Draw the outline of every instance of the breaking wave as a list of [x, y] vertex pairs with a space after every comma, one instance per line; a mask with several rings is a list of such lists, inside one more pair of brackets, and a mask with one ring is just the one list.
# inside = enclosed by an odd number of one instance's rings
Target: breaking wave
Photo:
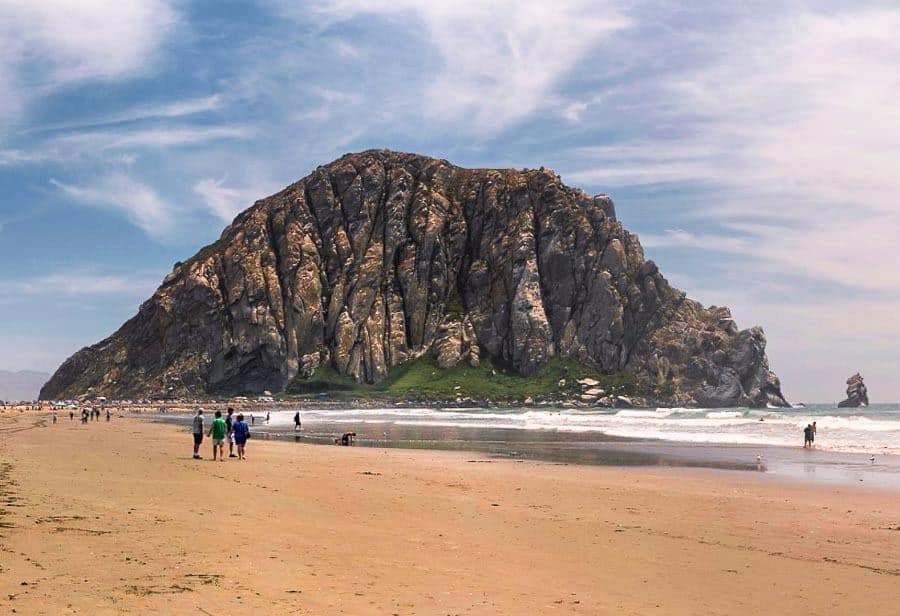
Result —
[[[422, 408], [397, 408], [326, 410], [302, 410], [303, 422], [342, 423], [392, 423], [403, 425], [441, 426], [480, 429], [551, 430], [562, 432], [594, 433], [626, 438], [717, 444], [795, 446], [803, 445], [803, 427], [815, 421], [817, 425], [816, 446], [822, 449], [851, 452], [880, 453], [900, 453], [900, 405], [876, 405], [863, 409], [838, 410], [831, 406], [810, 405], [802, 408], [784, 409], [692, 409], [684, 408], [634, 409], [533, 408], [495, 409], [467, 408], [440, 409]], [[291, 426], [294, 410], [272, 413], [272, 425]]]

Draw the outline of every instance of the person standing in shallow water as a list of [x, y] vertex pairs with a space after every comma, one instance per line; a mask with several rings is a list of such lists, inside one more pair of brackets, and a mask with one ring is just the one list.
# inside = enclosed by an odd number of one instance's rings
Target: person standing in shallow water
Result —
[[234, 439], [237, 445], [238, 451], [238, 456], [240, 460], [245, 460], [245, 446], [247, 441], [250, 437], [250, 432], [249, 427], [244, 419], [243, 414], [237, 414], [237, 421], [233, 424], [234, 434]]
[[296, 431], [301, 429], [301, 421], [299, 412], [298, 410], [295, 414], [294, 418], [295, 430]]
[[215, 417], [209, 430], [209, 434], [212, 438], [213, 448], [213, 461], [217, 460], [217, 452], [219, 461], [224, 461], [224, 443], [227, 431], [226, 423], [222, 416], [221, 410], [215, 411]]
[[813, 437], [813, 429], [811, 424], [808, 424], [804, 429], [804, 448], [812, 447]]
[[811, 425], [811, 444], [810, 442], [811, 447], [814, 446], [816, 434], [817, 432], [817, 426], [815, 421], [813, 421]]

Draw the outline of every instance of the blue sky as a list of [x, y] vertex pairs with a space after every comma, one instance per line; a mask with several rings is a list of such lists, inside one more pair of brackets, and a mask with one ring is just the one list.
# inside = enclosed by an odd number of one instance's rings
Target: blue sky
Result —
[[76, 349], [104, 338], [135, 312], [174, 264], [216, 238], [235, 213], [344, 153], [380, 146], [434, 155], [464, 166], [553, 167], [567, 183], [614, 197], [620, 217], [672, 282], [705, 303], [731, 306], [741, 327], [761, 323], [768, 333], [771, 362], [792, 400], [838, 400], [847, 375], [862, 370], [876, 400], [900, 399], [900, 276], [895, 245], [900, 232], [900, 11], [896, 2], [780, 2], [724, 3], [533, 1], [334, 0], [330, 2], [129, 0], [0, 1], [0, 369], [52, 369]]

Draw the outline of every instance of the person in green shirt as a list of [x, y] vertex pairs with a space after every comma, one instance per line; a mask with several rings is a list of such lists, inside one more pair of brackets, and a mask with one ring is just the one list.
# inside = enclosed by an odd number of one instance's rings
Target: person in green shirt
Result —
[[224, 461], [224, 445], [227, 429], [226, 423], [222, 416], [221, 411], [217, 410], [215, 413], [215, 417], [211, 425], [208, 435], [212, 437], [213, 451], [213, 461], [217, 460], [217, 452], [220, 461]]

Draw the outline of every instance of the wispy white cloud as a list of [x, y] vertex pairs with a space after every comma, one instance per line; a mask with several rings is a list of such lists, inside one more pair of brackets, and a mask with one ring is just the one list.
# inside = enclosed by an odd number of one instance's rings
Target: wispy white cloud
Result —
[[121, 174], [114, 174], [97, 179], [89, 185], [68, 184], [54, 179], [51, 183], [76, 203], [115, 211], [123, 215], [133, 224], [153, 237], [162, 238], [173, 229], [173, 208], [149, 186], [128, 176]]
[[210, 96], [171, 101], [150, 105], [138, 105], [113, 113], [102, 116], [71, 122], [59, 123], [34, 127], [36, 131], [45, 131], [68, 130], [84, 128], [100, 128], [106, 126], [141, 121], [175, 119], [215, 111], [221, 108], [223, 104], [222, 95], [215, 94]]
[[637, 141], [617, 142], [611, 145], [596, 145], [573, 148], [569, 153], [573, 161], [585, 161], [589, 166], [575, 168], [565, 173], [566, 179], [575, 183], [600, 185], [629, 186], [681, 182], [718, 182], [725, 176], [730, 166], [721, 147], [711, 142], [678, 138], [645, 139]]
[[64, 127], [66, 132], [41, 139], [32, 140], [27, 147], [21, 148], [0, 149], [0, 167], [28, 166], [49, 163], [72, 163], [79, 160], [129, 166], [134, 164], [146, 150], [168, 149], [171, 153], [176, 148], [191, 147], [225, 141], [248, 140], [257, 135], [253, 127], [239, 125], [165, 124], [157, 126], [137, 127], [109, 123], [105, 125], [75, 125]]
[[119, 116], [118, 120], [123, 120], [182, 117], [219, 109], [222, 105], [222, 97], [218, 93], [210, 96], [173, 101], [150, 106], [140, 106], [127, 110]]
[[560, 113], [563, 118], [573, 123], [577, 123], [588, 108], [589, 104], [585, 102], [573, 102], [565, 105]]
[[220, 140], [246, 139], [254, 133], [251, 128], [243, 126], [169, 126], [171, 127], [131, 129], [102, 130], [79, 132], [58, 137], [50, 142], [50, 148], [55, 147], [65, 150], [75, 148], [82, 150], [86, 148], [97, 150], [150, 147], [169, 147], [191, 145]]
[[0, 6], [0, 110], [4, 118], [20, 110], [30, 97], [79, 81], [95, 79], [112, 79], [146, 72], [152, 67], [161, 43], [177, 23], [177, 15], [170, 2], [163, 0], [44, 0], [37, 2], [2, 0]]
[[[16, 81], [16, 77], [13, 65], [0, 61], [0, 118], [7, 120], [15, 115], [21, 108], [23, 101], [23, 95], [18, 89]], [[0, 33], [0, 54], [5, 54], [10, 53], [8, 44], [4, 44], [2, 40], [4, 34]], [[0, 139], [4, 135], [0, 131]]]
[[669, 229], [661, 234], [641, 234], [640, 238], [642, 245], [646, 248], [677, 248], [698, 249], [709, 251], [742, 254], [747, 254], [753, 250], [753, 243], [746, 238], [730, 235], [696, 234], [680, 229]]
[[683, 182], [715, 182], [722, 176], [715, 170], [715, 161], [701, 160], [681, 160], [674, 158], [656, 161], [633, 161], [621, 160], [609, 161], [601, 165], [595, 160], [591, 168], [564, 173], [566, 179], [577, 184], [603, 185], [621, 187]]
[[44, 162], [46, 159], [45, 155], [39, 152], [24, 151], [19, 149], [5, 149], [0, 151], [0, 167], [35, 163], [40, 162]]
[[79, 268], [68, 271], [56, 271], [25, 280], [8, 280], [1, 285], [10, 293], [33, 295], [79, 296], [124, 296], [147, 297], [160, 282], [149, 276], [128, 276], [106, 273], [84, 268]]
[[176, 15], [170, 4], [163, 0], [118, 0], [112, 3], [105, 0], [45, 0], [41, 2], [28, 2], [6, 0], [0, 4], [7, 31], [16, 33], [20, 52], [26, 61], [50, 61], [48, 68], [53, 79], [69, 81], [90, 78], [106, 78], [119, 77], [133, 72], [146, 70], [148, 57], [155, 51], [161, 39], [175, 23]]
[[[548, 104], [553, 87], [601, 41], [629, 25], [629, 21], [615, 3], [566, 0], [549, 3], [542, 0], [513, 0], [442, 2], [423, 0], [335, 0], [317, 5], [319, 14], [327, 19], [344, 20], [360, 14], [417, 19], [427, 30], [427, 38], [440, 54], [443, 66], [428, 83], [425, 94], [428, 116], [441, 122], [465, 121], [462, 127], [468, 130], [495, 133]], [[290, 2], [279, 2], [286, 14], [307, 18], [309, 12]]]
[[352, 44], [345, 40], [341, 39], [336, 39], [334, 43], [335, 50], [338, 56], [345, 58], [360, 58], [360, 51]]
[[754, 23], [754, 34], [767, 43], [748, 55], [742, 37], [721, 49], [721, 60], [708, 67], [672, 81], [671, 90], [687, 109], [704, 119], [696, 136], [716, 152], [730, 147], [735, 181], [750, 187], [761, 182], [774, 183], [798, 194], [889, 211], [894, 210], [898, 191], [896, 169], [900, 167], [900, 137], [884, 127], [900, 125], [900, 113], [895, 102], [900, 96], [900, 40], [895, 36], [900, 26], [900, 9], [849, 11], [828, 14], [800, 13], [772, 22]]
[[204, 178], [195, 183], [193, 187], [194, 192], [202, 201], [206, 207], [217, 219], [230, 224], [236, 215], [248, 207], [257, 199], [261, 198], [267, 194], [267, 190], [258, 188], [242, 189], [226, 186], [224, 178], [217, 180], [209, 178]]
[[644, 122], [651, 137], [572, 151], [573, 157], [592, 162], [563, 174], [574, 181], [612, 187], [672, 182], [720, 186], [714, 197], [696, 200], [693, 224], [704, 226], [712, 219], [730, 234], [728, 240], [700, 233], [670, 232], [659, 237], [643, 236], [650, 246], [744, 253], [746, 267], [765, 270], [773, 276], [782, 270], [863, 290], [900, 293], [900, 270], [893, 265], [894, 239], [900, 235], [900, 182], [896, 172], [900, 165], [900, 106], [900, 38], [900, 8], [846, 9], [820, 13], [793, 6], [774, 14], [738, 18], [723, 30], [704, 31], [700, 23], [687, 39], [701, 44], [708, 53], [663, 76], [649, 97], [644, 82], [635, 83], [630, 100], [650, 101], [629, 120]]

